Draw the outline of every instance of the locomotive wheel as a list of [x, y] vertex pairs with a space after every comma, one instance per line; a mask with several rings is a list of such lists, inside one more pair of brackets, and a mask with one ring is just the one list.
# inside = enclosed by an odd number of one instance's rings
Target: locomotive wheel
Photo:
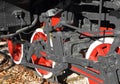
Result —
[[97, 61], [98, 60], [98, 56], [106, 56], [110, 49], [110, 47], [114, 39], [112, 38], [102, 38], [92, 43], [89, 48], [87, 52], [86, 53], [86, 59], [91, 59], [89, 60]]
[[[115, 38], [102, 38], [92, 43], [89, 48], [86, 54], [86, 59], [93, 60], [94, 61], [98, 61], [98, 57], [101, 56], [106, 56], [108, 53], [110, 49], [110, 47], [114, 39]], [[96, 82], [95, 82], [92, 80], [88, 78], [89, 84], [100, 84]], [[100, 72], [95, 70], [91, 68], [89, 69], [97, 73], [101, 73]], [[116, 52], [119, 53], [119, 48], [117, 48]]]
[[[38, 58], [37, 56], [33, 54], [31, 58], [33, 63], [39, 65], [41, 65], [47, 67], [54, 68], [55, 62], [51, 61], [53, 60], [48, 60], [43, 57]], [[36, 29], [31, 38], [31, 41], [29, 42], [34, 43], [32, 42], [38, 40], [43, 39], [46, 43], [47, 41], [47, 37], [45, 33], [44, 33], [42, 28], [37, 28], [39, 29]], [[35, 68], [36, 72], [42, 77], [46, 79], [50, 78], [53, 74], [52, 72], [49, 72], [45, 70], [43, 70], [39, 68]], [[46, 56], [46, 53], [42, 51], [40, 51], [40, 53], [41, 55]]]
[[17, 43], [13, 43], [12, 40], [8, 40], [8, 48], [10, 55], [13, 60], [15, 64], [20, 64], [22, 60], [23, 56], [23, 44]]

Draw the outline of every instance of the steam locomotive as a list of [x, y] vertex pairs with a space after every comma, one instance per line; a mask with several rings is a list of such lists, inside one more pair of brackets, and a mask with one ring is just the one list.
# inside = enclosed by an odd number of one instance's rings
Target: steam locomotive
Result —
[[83, 74], [87, 79], [89, 84], [120, 84], [120, 47], [120, 8], [120, 0], [0, 0], [0, 39], [4, 38], [7, 39], [8, 47], [9, 52], [12, 59], [16, 64], [21, 64], [35, 69], [38, 74], [42, 77], [46, 79], [52, 78], [56, 79], [55, 78], [60, 75], [64, 75], [65, 70], [70, 70], [79, 74]]

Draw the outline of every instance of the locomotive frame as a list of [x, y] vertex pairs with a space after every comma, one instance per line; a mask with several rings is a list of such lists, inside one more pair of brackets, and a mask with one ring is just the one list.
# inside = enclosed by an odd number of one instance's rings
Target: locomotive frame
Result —
[[[44, 78], [51, 78], [56, 79], [56, 77], [62, 74], [63, 74], [66, 69], [72, 70], [74, 72], [85, 75], [87, 77], [88, 77], [89, 84], [119, 84], [120, 82], [120, 62], [119, 64], [120, 56], [120, 52], [119, 48], [120, 44], [120, 37], [119, 26], [120, 28], [119, 22], [120, 24], [119, 15], [119, 0], [88, 0], [84, 1], [80, 0], [81, 1], [67, 0], [60, 0], [60, 2], [54, 7], [53, 8], [41, 13], [40, 16], [38, 13], [33, 16], [34, 20], [30, 26], [26, 26], [17, 30], [16, 31], [16, 32], [4, 35], [5, 34], [1, 34], [0, 38], [8, 38], [8, 48], [11, 55], [11, 57], [16, 64], [20, 64], [34, 68], [38, 73], [40, 75]], [[28, 32], [34, 31], [34, 32], [30, 40], [22, 38], [26, 35], [20, 35], [26, 30], [30, 31]], [[39, 24], [39, 28], [35, 28], [35, 26]], [[28, 33], [28, 37], [32, 35]], [[58, 80], [53, 80], [56, 81]]]

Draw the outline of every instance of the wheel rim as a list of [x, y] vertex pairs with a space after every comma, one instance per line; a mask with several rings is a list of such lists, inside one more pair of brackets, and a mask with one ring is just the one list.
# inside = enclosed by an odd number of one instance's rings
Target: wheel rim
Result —
[[37, 29], [32, 36], [31, 41], [31, 43], [37, 40], [43, 39], [45, 42], [47, 40], [46, 36], [43, 31], [42, 29]]
[[[93, 60], [94, 61], [98, 61], [98, 57], [101, 56], [106, 56], [108, 53], [110, 49], [110, 47], [113, 42], [114, 38], [103, 38], [99, 39], [99, 40], [92, 43], [89, 48], [87, 53], [86, 54], [86, 59]], [[89, 84], [100, 84], [96, 82], [95, 82], [92, 80], [88, 78]], [[91, 70], [99, 74], [100, 72], [95, 70], [91, 68], [88, 68]], [[120, 49], [119, 46], [116, 50], [117, 53], [120, 53]]]
[[[99, 39], [99, 40], [92, 43], [89, 48], [87, 52], [86, 53], [85, 59], [86, 57], [86, 59], [90, 59], [94, 61], [96, 61], [98, 57], [99, 54], [100, 54], [102, 55], [100, 56], [105, 56], [108, 52], [109, 51], [110, 47], [110, 46], [112, 43], [114, 39], [112, 38], [103, 38]], [[100, 52], [102, 53], [100, 53], [98, 50], [100, 49], [100, 50], [104, 49], [106, 51], [108, 51], [104, 53]], [[99, 52], [98, 54], [97, 51]], [[95, 54], [96, 52], [97, 54]], [[92, 56], [93, 56], [93, 57], [92, 58]], [[94, 58], [95, 58], [95, 59], [94, 60]]]
[[13, 43], [12, 40], [8, 40], [8, 48], [10, 55], [13, 60], [15, 64], [20, 64], [22, 60], [23, 56], [23, 44], [17, 43]]
[[95, 61], [97, 61], [99, 56], [106, 56], [108, 53], [110, 49], [111, 44], [107, 43], [102, 43], [104, 44], [101, 44], [97, 46], [96, 47], [92, 52], [90, 55], [89, 59]]
[[[39, 65], [41, 65], [47, 67], [54, 68], [55, 62], [51, 61], [53, 60], [48, 60], [43, 57], [38, 58], [37, 56], [33, 54], [31, 58], [33, 63]], [[31, 38], [31, 41], [29, 42], [33, 43], [34, 41], [42, 39], [46, 42], [47, 41], [47, 37], [45, 33], [44, 34], [43, 29], [39, 28], [37, 29], [36, 29]], [[43, 70], [39, 68], [35, 68], [36, 72], [41, 76], [46, 79], [50, 78], [53, 74], [54, 73], [44, 70]], [[41, 51], [40, 50], [40, 54], [43, 56], [47, 56], [47, 54], [45, 52]]]

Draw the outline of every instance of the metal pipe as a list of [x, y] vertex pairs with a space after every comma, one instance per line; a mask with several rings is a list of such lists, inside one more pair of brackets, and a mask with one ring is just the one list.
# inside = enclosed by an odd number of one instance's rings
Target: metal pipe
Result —
[[18, 34], [31, 28], [34, 27], [38, 20], [38, 15], [34, 15], [34, 19], [31, 25], [28, 26], [18, 30], [14, 33], [6, 35], [1, 35], [0, 38], [8, 38], [18, 35]]

